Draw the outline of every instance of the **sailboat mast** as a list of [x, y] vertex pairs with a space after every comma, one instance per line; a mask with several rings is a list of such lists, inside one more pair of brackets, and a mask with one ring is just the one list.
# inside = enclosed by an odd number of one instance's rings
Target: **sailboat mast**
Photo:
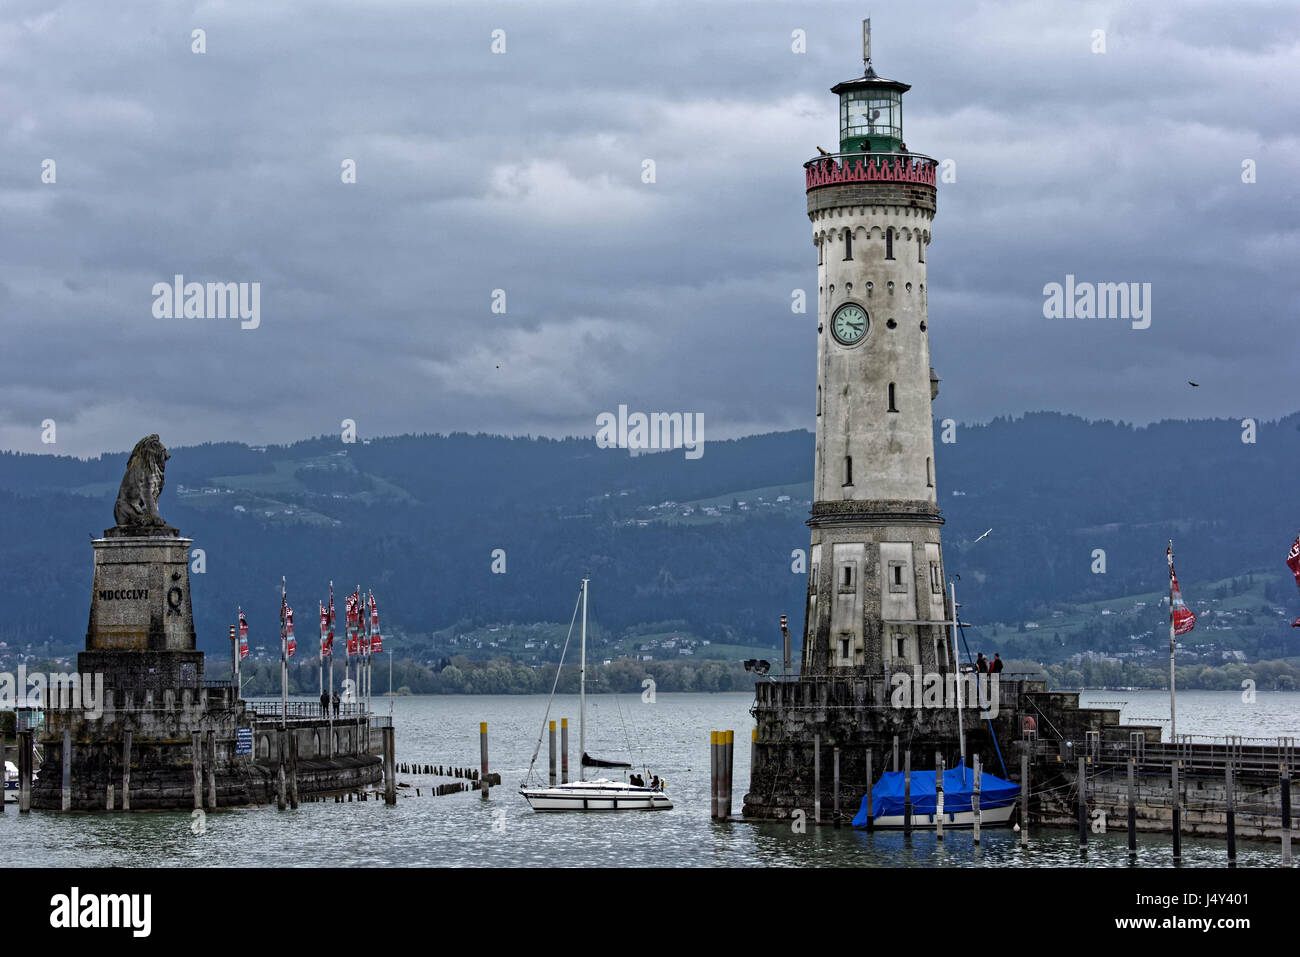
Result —
[[582, 582], [582, 618], [581, 641], [580, 672], [580, 780], [585, 780], [585, 686], [586, 637], [587, 625], [587, 599], [588, 579], [584, 578]]
[[[965, 759], [965, 741], [963, 723], [962, 676], [958, 651], [958, 641], [957, 624], [959, 620], [955, 595], [955, 582], [950, 581], [950, 592], [952, 608], [952, 617], [950, 647], [954, 664], [956, 669], [955, 682], [955, 700], [958, 724], [960, 761], [963, 768]], [[979, 678], [977, 673], [977, 683]]]

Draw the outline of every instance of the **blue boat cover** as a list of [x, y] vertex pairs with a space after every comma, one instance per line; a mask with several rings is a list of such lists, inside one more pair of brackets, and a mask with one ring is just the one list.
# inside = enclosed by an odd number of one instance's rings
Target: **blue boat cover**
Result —
[[[872, 810], [875, 817], [901, 815], [904, 811], [904, 772], [885, 772], [871, 790]], [[974, 783], [974, 772], [971, 768], [957, 767], [945, 771], [943, 777], [945, 814], [970, 810]], [[981, 809], [1000, 808], [1012, 804], [1018, 795], [1019, 786], [987, 772], [981, 772]], [[936, 806], [935, 771], [912, 771], [911, 776], [911, 791], [912, 813], [916, 815], [930, 815], [935, 813]], [[868, 821], [867, 798], [864, 794], [859, 811], [852, 821], [853, 827], [865, 827]]]

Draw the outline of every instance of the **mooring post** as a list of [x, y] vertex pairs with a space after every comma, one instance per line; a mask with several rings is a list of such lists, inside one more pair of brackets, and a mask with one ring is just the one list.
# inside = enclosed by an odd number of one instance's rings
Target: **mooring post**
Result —
[[[297, 733], [290, 729], [287, 733], [289, 745], [288, 749], [289, 761], [289, 804], [291, 809], [297, 809], [299, 802], [297, 771]], [[367, 729], [367, 753], [369, 748], [368, 733]]]
[[29, 813], [31, 805], [31, 783], [33, 770], [32, 761], [32, 743], [33, 732], [29, 730], [20, 730], [18, 734], [20, 787], [19, 796], [19, 813]]
[[192, 756], [193, 796], [193, 807], [198, 810], [203, 808], [203, 796], [201, 758], [201, 732], [195, 731], [191, 734]]
[[561, 783], [569, 783], [569, 740], [568, 719], [564, 717], [561, 721]]
[[750, 768], [751, 780], [757, 765], [757, 725], [751, 731], [751, 755]]
[[869, 747], [866, 754], [866, 794], [867, 828], [868, 832], [874, 831], [872, 795], [873, 777], [873, 751]]
[[1234, 784], [1232, 759], [1229, 755], [1225, 762], [1226, 814], [1226, 830], [1228, 865], [1233, 868], [1236, 864], [1235, 809], [1235, 791]]
[[821, 824], [821, 799], [820, 776], [820, 734], [814, 735], [814, 820], [816, 824]]
[[480, 776], [481, 787], [486, 787], [486, 780], [489, 774], [488, 737], [488, 727], [487, 722], [480, 722], [480, 761], [481, 765]]
[[896, 774], [899, 770], [899, 739], [898, 735], [893, 735], [892, 754], [892, 771]]
[[287, 805], [286, 792], [286, 781], [285, 768], [287, 736], [284, 731], [280, 731], [277, 736], [277, 810], [284, 811]]
[[112, 783], [108, 783], [106, 787], [106, 811], [112, 811], [114, 806], [114, 786]]
[[724, 818], [730, 820], [732, 816], [732, 811], [734, 756], [734, 730], [727, 730], [725, 734], [724, 749], [724, 762], [723, 771], [724, 777], [725, 799], [723, 809]]
[[217, 809], [216, 760], [216, 730], [208, 730], [207, 735], [207, 748], [208, 752], [206, 764], [207, 789], [208, 793], [208, 809], [213, 810]]
[[[910, 780], [911, 764], [911, 752], [910, 748], [905, 751], [904, 762], [904, 833], [909, 835], [911, 830], [912, 808]], [[894, 741], [897, 742], [897, 736]]]
[[718, 731], [710, 731], [710, 802], [711, 818], [716, 820], [719, 816], [719, 764]]
[[976, 754], [973, 758], [973, 771], [972, 814], [973, 839], [975, 846], [980, 844], [982, 768], [980, 756]]
[[1087, 781], [1086, 768], [1086, 759], [1081, 756], [1078, 760], [1077, 795], [1078, 811], [1079, 845], [1081, 850], [1086, 850], [1087, 844], [1087, 817], [1086, 794]]
[[840, 826], [840, 751], [839, 747], [833, 747], [833, 787], [834, 791], [833, 802], [833, 807], [834, 813], [833, 820], [836, 827]]
[[552, 719], [549, 723], [549, 783], [552, 788], [557, 784], [556, 758], [556, 722]]
[[[388, 806], [396, 805], [395, 756], [394, 746], [395, 740], [394, 727], [390, 724], [382, 729], [384, 757], [385, 801]], [[486, 769], [486, 744], [484, 744], [484, 766]], [[486, 783], [483, 784], [484, 792], [486, 794]], [[484, 740], [486, 740], [485, 724], [484, 726]]]
[[1286, 764], [1282, 764], [1280, 768], [1281, 780], [1281, 829], [1282, 851], [1282, 865], [1290, 868], [1292, 860], [1291, 837], [1291, 794], [1289, 770]]
[[131, 730], [124, 730], [123, 735], [122, 781], [122, 810], [130, 812], [131, 808], [130, 775], [132, 743], [132, 734]]
[[65, 726], [63, 734], [62, 757], [62, 769], [61, 810], [66, 811], [71, 809], [72, 757], [71, 729]]
[[1172, 763], [1172, 826], [1173, 858], [1176, 863], [1181, 857], [1180, 810], [1179, 777], [1179, 768], [1180, 762], [1176, 754]]
[[1030, 810], [1029, 806], [1030, 794], [1030, 771], [1028, 754], [1021, 754], [1021, 824], [1020, 843], [1023, 848], [1028, 848]]
[[943, 791], [943, 757], [941, 753], [935, 752], [935, 812], [936, 840], [943, 841], [943, 816], [944, 812]]
[[1127, 831], [1128, 849], [1130, 857], [1135, 857], [1137, 853], [1136, 828], [1136, 803], [1135, 784], [1136, 758], [1130, 756], [1128, 760], [1127, 777]]

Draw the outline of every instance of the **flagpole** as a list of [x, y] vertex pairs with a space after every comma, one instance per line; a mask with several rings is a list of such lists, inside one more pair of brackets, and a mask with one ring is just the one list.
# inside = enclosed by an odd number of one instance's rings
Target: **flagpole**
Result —
[[285, 576], [282, 576], [281, 638], [282, 648], [282, 696], [281, 727], [283, 731], [287, 726], [287, 646], [286, 617], [285, 610], [287, 606], [287, 593]]
[[331, 653], [330, 657], [331, 661], [329, 689], [330, 691], [330, 704], [329, 713], [333, 715], [333, 654], [332, 637], [334, 625], [334, 613], [333, 584], [331, 579], [330, 584], [330, 599], [329, 614], [330, 618], [329, 625], [331, 637]]
[[1176, 744], [1176, 718], [1175, 669], [1175, 652], [1176, 636], [1174, 611], [1173, 576], [1172, 539], [1170, 539], [1168, 549], [1170, 572], [1169, 599], [1169, 641], [1170, 663], [1170, 705], [1171, 709], [1170, 726], [1170, 744]]

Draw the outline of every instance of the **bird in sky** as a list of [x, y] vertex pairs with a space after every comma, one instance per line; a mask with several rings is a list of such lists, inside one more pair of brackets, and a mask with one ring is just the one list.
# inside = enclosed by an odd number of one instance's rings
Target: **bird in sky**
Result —
[[1193, 387], [1199, 387], [1199, 383], [1194, 382], [1190, 380], [1188, 380], [1188, 384]]

